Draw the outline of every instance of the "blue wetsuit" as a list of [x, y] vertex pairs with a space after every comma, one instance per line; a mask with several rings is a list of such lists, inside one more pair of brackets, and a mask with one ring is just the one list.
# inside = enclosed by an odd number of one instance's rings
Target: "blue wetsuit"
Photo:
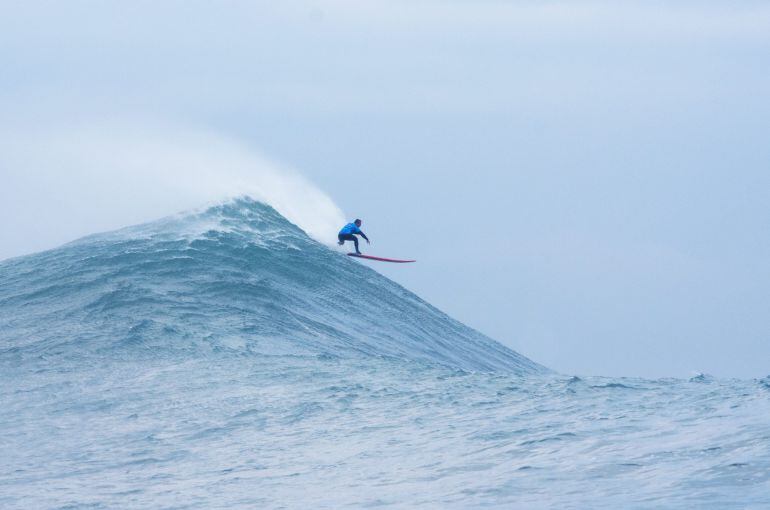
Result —
[[338, 239], [341, 245], [346, 241], [350, 240], [354, 241], [356, 253], [360, 253], [358, 244], [358, 240], [355, 235], [360, 235], [368, 241], [367, 237], [355, 223], [348, 223], [341, 229], [338, 235]]

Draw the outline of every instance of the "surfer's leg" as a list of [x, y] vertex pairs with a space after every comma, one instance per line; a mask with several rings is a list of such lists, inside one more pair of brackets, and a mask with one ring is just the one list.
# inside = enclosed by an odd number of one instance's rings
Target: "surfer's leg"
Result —
[[358, 246], [358, 240], [356, 236], [352, 234], [340, 234], [338, 235], [339, 243], [340, 245], [344, 244], [344, 242], [349, 240], [354, 242], [355, 246], [356, 253], [360, 253]]

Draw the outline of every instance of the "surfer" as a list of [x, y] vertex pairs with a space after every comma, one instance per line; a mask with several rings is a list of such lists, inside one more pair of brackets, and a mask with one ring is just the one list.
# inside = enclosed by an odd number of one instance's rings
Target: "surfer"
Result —
[[362, 254], [359, 250], [359, 244], [356, 235], [359, 235], [365, 239], [368, 244], [369, 240], [360, 227], [362, 223], [361, 219], [356, 219], [354, 222], [346, 224], [340, 231], [338, 235], [338, 245], [344, 245], [345, 241], [352, 240], [355, 245], [356, 254]]

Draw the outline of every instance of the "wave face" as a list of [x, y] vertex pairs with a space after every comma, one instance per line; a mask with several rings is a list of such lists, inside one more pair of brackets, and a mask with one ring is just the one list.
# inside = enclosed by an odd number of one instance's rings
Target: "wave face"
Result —
[[263, 508], [678, 508], [770, 508], [770, 378], [754, 381], [726, 381], [703, 375], [685, 381], [567, 377], [551, 372], [457, 322], [365, 266], [315, 242], [266, 205], [244, 198], [200, 212], [86, 238], [54, 250], [0, 263], [0, 508], [242, 509]]
[[0, 264], [0, 304], [3, 310], [0, 338], [4, 356], [111, 356], [115, 357], [201, 355], [214, 352], [259, 355], [385, 356], [420, 362], [444, 364], [467, 370], [541, 371], [541, 366], [454, 320], [380, 274], [316, 242], [266, 204], [243, 198], [194, 214], [188, 214], [114, 232], [91, 236], [54, 250]]

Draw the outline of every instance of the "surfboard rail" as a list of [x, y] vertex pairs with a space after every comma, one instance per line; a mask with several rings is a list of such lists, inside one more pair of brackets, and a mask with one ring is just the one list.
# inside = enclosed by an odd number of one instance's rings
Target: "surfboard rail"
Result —
[[385, 262], [398, 263], [411, 263], [416, 262], [416, 260], [394, 259], [390, 258], [378, 257], [369, 255], [352, 253], [348, 253], [347, 255], [353, 257], [365, 259]]

